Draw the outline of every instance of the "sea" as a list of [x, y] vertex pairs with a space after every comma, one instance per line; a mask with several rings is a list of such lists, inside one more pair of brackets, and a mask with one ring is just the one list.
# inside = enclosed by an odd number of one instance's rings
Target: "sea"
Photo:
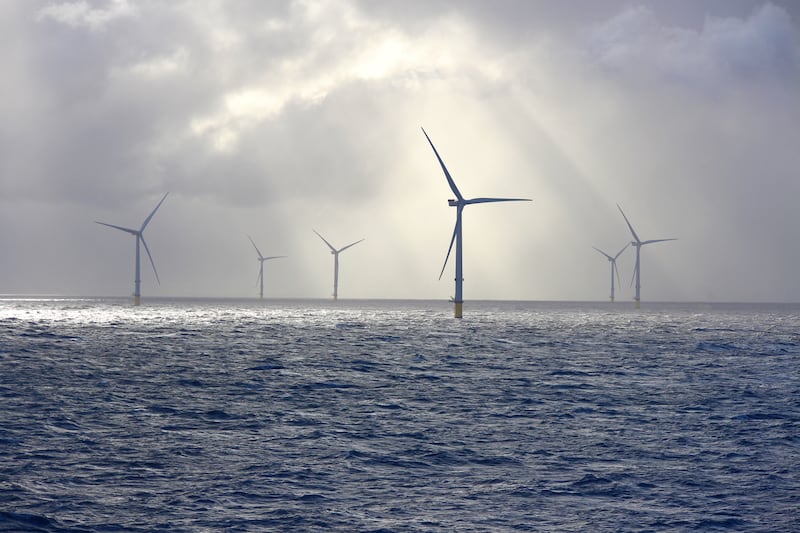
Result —
[[0, 299], [0, 531], [69, 532], [231, 531], [464, 532], [561, 531], [800, 531], [800, 305], [673, 303], [594, 302], [465, 302], [463, 320], [454, 319], [448, 301], [147, 299], [137, 308], [129, 298], [4, 298]]

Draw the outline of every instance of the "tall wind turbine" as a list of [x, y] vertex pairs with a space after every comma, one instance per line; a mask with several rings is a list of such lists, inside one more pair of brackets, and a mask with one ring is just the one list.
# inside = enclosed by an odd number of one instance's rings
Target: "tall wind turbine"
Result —
[[334, 258], [334, 273], [333, 296], [334, 301], [338, 299], [338, 281], [339, 259], [339, 254], [345, 250], [365, 240], [364, 238], [347, 245], [339, 249], [337, 249], [333, 246], [320, 234], [315, 230], [313, 230], [325, 243], [329, 247]]
[[612, 257], [612, 256], [603, 251], [598, 248], [593, 246], [594, 249], [606, 257], [611, 264], [611, 288], [610, 301], [613, 303], [615, 300], [615, 282], [614, 284], [615, 272], [618, 282], [619, 280], [619, 274], [616, 262], [617, 259], [621, 254], [628, 246], [627, 243], [616, 255]]
[[454, 312], [455, 318], [462, 318], [463, 293], [462, 288], [463, 283], [462, 252], [463, 248], [462, 237], [462, 211], [466, 205], [481, 203], [520, 201], [531, 201], [530, 199], [514, 198], [481, 198], [465, 199], [457, 187], [435, 147], [423, 127], [422, 130], [435, 154], [444, 173], [448, 183], [457, 199], [448, 199], [448, 205], [456, 208], [456, 222], [450, 244], [439, 279], [441, 279], [455, 241], [456, 249], [455, 281]]
[[635, 287], [635, 297], [636, 307], [640, 308], [640, 250], [642, 246], [653, 243], [678, 240], [674, 238], [645, 240], [641, 241], [621, 208], [617, 203], [617, 206], [622, 214], [628, 227], [634, 239], [630, 244], [636, 248], [636, 260], [634, 273]]
[[145, 248], [155, 274], [157, 282], [160, 283], [156, 268], [151, 254], [143, 236], [143, 232], [150, 221], [169, 193], [165, 193], [161, 200], [147, 217], [138, 230], [119, 226], [97, 221], [96, 223], [126, 232], [136, 237], [135, 270], [134, 304], [140, 306], [140, 298], [141, 294], [140, 289], [141, 282], [140, 271], [140, 242]]
[[259, 250], [251, 237], [248, 234], [248, 238], [257, 252], [260, 265], [258, 277], [258, 281], [260, 285], [260, 299], [263, 299], [263, 287], [264, 283], [263, 274], [264, 262], [270, 260], [280, 258], [284, 258], [288, 256], [272, 256], [264, 257]]

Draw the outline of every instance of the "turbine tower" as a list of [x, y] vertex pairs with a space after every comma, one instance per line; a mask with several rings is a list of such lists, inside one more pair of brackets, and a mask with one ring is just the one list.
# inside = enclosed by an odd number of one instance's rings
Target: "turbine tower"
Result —
[[147, 217], [138, 230], [119, 226], [97, 221], [96, 223], [126, 232], [136, 237], [135, 260], [135, 275], [134, 298], [134, 305], [139, 306], [141, 294], [140, 289], [141, 284], [140, 265], [140, 242], [143, 245], [148, 256], [155, 274], [157, 282], [160, 283], [156, 268], [151, 254], [144, 238], [143, 233], [146, 227], [169, 193], [165, 193], [161, 200]]
[[442, 169], [449, 185], [457, 199], [448, 199], [448, 205], [456, 208], [456, 221], [453, 234], [439, 279], [441, 279], [454, 244], [456, 245], [455, 285], [454, 308], [454, 318], [462, 318], [463, 294], [462, 290], [463, 278], [462, 252], [463, 248], [462, 235], [462, 213], [465, 206], [470, 204], [518, 201], [531, 201], [530, 199], [514, 198], [481, 198], [465, 199], [457, 187], [435, 147], [423, 127], [423, 133], [431, 146]]
[[247, 236], [252, 244], [256, 251], [258, 255], [258, 259], [260, 263], [259, 272], [257, 281], [260, 285], [260, 299], [263, 299], [263, 289], [264, 283], [263, 274], [264, 262], [270, 260], [280, 258], [284, 258], [288, 256], [271, 256], [265, 257], [263, 256], [253, 240], [248, 234]]
[[325, 243], [329, 247], [334, 258], [334, 273], [333, 296], [334, 301], [338, 299], [338, 281], [339, 259], [339, 254], [345, 250], [365, 240], [364, 238], [347, 245], [339, 249], [337, 249], [333, 246], [320, 234], [315, 230], [313, 230]]
[[617, 259], [621, 254], [628, 246], [627, 243], [616, 255], [612, 257], [612, 256], [603, 251], [598, 248], [593, 246], [594, 249], [606, 257], [611, 264], [611, 288], [610, 301], [613, 303], [615, 300], [615, 282], [614, 284], [615, 272], [618, 282], [619, 280], [619, 274], [616, 262]]
[[617, 203], [617, 206], [621, 213], [634, 239], [630, 244], [636, 248], [636, 260], [634, 273], [635, 287], [635, 296], [636, 308], [640, 308], [640, 250], [642, 246], [659, 242], [678, 240], [674, 238], [645, 240], [641, 241], [621, 208]]

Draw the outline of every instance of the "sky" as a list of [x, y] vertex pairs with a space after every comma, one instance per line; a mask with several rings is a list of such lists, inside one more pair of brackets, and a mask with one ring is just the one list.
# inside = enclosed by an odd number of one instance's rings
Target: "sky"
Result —
[[[789, 0], [574, 0], [264, 1], [250, 0], [6, 0], [0, 10], [0, 295], [128, 296], [133, 292], [135, 238], [94, 221], [137, 228], [166, 192], [170, 193], [144, 233], [159, 272], [160, 286], [144, 257], [141, 293], [146, 296], [257, 297], [258, 260], [248, 234], [264, 254], [289, 256], [265, 264], [265, 295], [284, 298], [327, 298], [332, 294], [333, 257], [314, 229], [338, 248], [364, 237], [365, 241], [340, 254], [339, 297], [447, 299], [453, 296], [453, 260], [438, 280], [455, 222], [449, 186], [420, 128], [425, 128], [465, 197], [523, 197], [533, 202], [471, 205], [464, 210], [464, 298], [477, 299], [601, 301], [609, 297], [610, 264], [592, 246], [614, 254], [632, 239], [617, 206], [621, 206], [641, 239], [677, 238], [642, 248], [642, 301], [800, 302], [800, 4]], [[628, 248], [619, 259], [618, 301], [631, 300], [635, 252]]]

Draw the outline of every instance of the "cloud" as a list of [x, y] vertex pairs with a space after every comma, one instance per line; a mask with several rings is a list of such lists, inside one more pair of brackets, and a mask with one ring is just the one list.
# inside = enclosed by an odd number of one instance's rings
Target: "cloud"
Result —
[[412, 35], [382, 23], [366, 18], [358, 11], [343, 3], [302, 3], [300, 8], [293, 10], [289, 20], [279, 26], [269, 25], [270, 30], [285, 39], [298, 32], [306, 36], [306, 46], [292, 51], [273, 63], [269, 69], [254, 71], [251, 75], [226, 89], [217, 108], [210, 113], [192, 118], [189, 125], [189, 134], [207, 138], [214, 149], [229, 152], [234, 149], [240, 137], [261, 122], [276, 118], [289, 106], [311, 107], [320, 105], [329, 95], [350, 85], [366, 83], [400, 85], [410, 89], [418, 88], [422, 80], [455, 77], [461, 75], [478, 75], [491, 79], [498, 76], [500, 66], [488, 59], [468, 27], [457, 20], [440, 21], [436, 28], [426, 28], [421, 35]]
[[94, 8], [85, 0], [75, 2], [51, 3], [41, 9], [38, 14], [38, 20], [52, 20], [72, 27], [85, 27], [93, 31], [103, 31], [113, 22], [118, 19], [136, 15], [136, 9], [126, 0], [111, 0], [107, 3], [105, 8]]
[[[796, 208], [799, 133], [797, 16], [790, 3], [707, 0], [683, 4], [607, 0], [567, 6], [510, 0], [498, 2], [158, 2], [135, 2], [0, 3], [0, 26], [10, 45], [0, 50], [3, 123], [0, 130], [0, 222], [19, 231], [0, 238], [2, 248], [17, 251], [27, 242], [42, 243], [41, 250], [6, 255], [0, 282], [33, 290], [47, 279], [46, 291], [71, 286], [78, 292], [128, 293], [131, 244], [93, 225], [94, 218], [129, 226], [144, 216], [167, 189], [172, 193], [147, 231], [164, 286], [147, 288], [161, 294], [250, 295], [257, 265], [245, 233], [251, 234], [265, 254], [290, 255], [285, 264], [270, 265], [283, 296], [328, 295], [331, 258], [311, 228], [340, 243], [367, 237], [342, 266], [342, 294], [351, 297], [449, 297], [453, 281], [436, 281], [452, 231], [454, 214], [445, 202], [451, 193], [419, 128], [424, 125], [466, 196], [532, 196], [534, 204], [476, 207], [465, 213], [466, 298], [599, 299], [607, 296], [607, 261], [590, 247], [617, 250], [630, 237], [615, 204], [620, 203], [643, 238], [679, 237], [679, 241], [643, 251], [644, 298], [800, 299], [800, 288], [793, 273], [799, 263]], [[63, 267], [51, 279], [46, 268], [48, 239], [57, 240]], [[627, 251], [618, 263], [623, 277], [631, 276]], [[750, 243], [759, 247], [758, 257], [741, 257]], [[757, 269], [765, 274], [751, 283], [741, 282]]]
[[666, 26], [661, 23], [652, 9], [641, 5], [629, 8], [592, 30], [588, 37], [588, 54], [602, 67], [633, 76], [650, 76], [662, 82], [678, 82], [726, 85], [768, 79], [777, 76], [796, 79], [800, 65], [795, 28], [788, 12], [781, 7], [766, 2], [745, 18], [706, 16], [701, 28], [694, 30], [689, 28]]
[[[83, 3], [50, 4], [36, 13], [38, 40], [33, 41], [32, 83], [45, 92], [38, 110], [27, 118], [34, 135], [22, 135], [28, 152], [49, 152], [25, 182], [15, 182], [16, 194], [46, 195], [78, 202], [131, 196], [180, 185], [184, 194], [216, 194], [230, 202], [263, 202], [275, 188], [292, 195], [278, 175], [291, 169], [296, 183], [314, 179], [319, 167], [334, 170], [341, 165], [334, 160], [348, 155], [357, 160], [353, 136], [338, 133], [358, 124], [370, 100], [380, 101], [384, 92], [402, 90], [413, 93], [436, 79], [478, 86], [505, 77], [504, 66], [463, 20], [451, 15], [413, 35], [384, 21], [369, 19], [355, 5], [337, 2], [292, 2], [284, 9], [244, 3], [229, 8], [220, 3], [182, 4], [140, 3], [135, 10], [121, 1], [95, 8]], [[268, 137], [274, 145], [302, 146], [308, 138], [319, 138], [319, 149], [299, 153], [300, 161], [288, 148], [266, 160], [262, 147]], [[346, 190], [368, 188], [368, 177], [357, 173], [349, 177], [362, 183]], [[355, 90], [368, 99], [362, 103], [341, 96]], [[54, 34], [41, 26], [46, 23], [63, 24], [65, 29]], [[315, 194], [314, 187], [297, 187], [297, 194]], [[96, 32], [116, 23], [117, 32]], [[64, 176], [53, 185], [50, 181], [53, 174]], [[316, 187], [322, 195], [329, 192], [324, 185]], [[320, 120], [303, 120], [316, 112]]]

